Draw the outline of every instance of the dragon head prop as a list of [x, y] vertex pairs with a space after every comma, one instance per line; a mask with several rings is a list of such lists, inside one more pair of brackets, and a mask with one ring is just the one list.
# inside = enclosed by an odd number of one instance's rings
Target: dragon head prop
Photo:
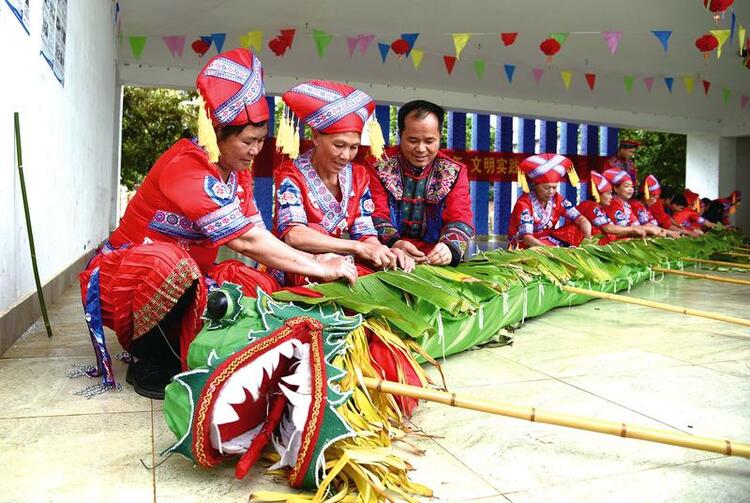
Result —
[[[165, 452], [178, 452], [203, 467], [212, 467], [230, 458], [239, 457], [235, 467], [235, 476], [243, 478], [270, 442], [280, 458], [270, 469], [288, 469], [289, 484], [296, 488], [311, 489], [317, 487], [325, 476], [324, 450], [338, 439], [355, 435], [336, 409], [349, 399], [350, 393], [341, 391], [336, 383], [347, 374], [333, 365], [334, 358], [348, 351], [344, 337], [362, 323], [361, 316], [348, 317], [336, 306], [329, 303], [305, 308], [289, 303], [277, 302], [258, 289], [257, 299], [245, 299], [239, 286], [227, 283], [209, 294], [206, 322], [201, 336], [219, 339], [229, 330], [248, 326], [245, 344], [225, 357], [212, 350], [204, 363], [176, 376], [166, 389], [164, 408], [166, 422], [179, 440]], [[259, 316], [260, 323], [242, 325], [242, 319]]]

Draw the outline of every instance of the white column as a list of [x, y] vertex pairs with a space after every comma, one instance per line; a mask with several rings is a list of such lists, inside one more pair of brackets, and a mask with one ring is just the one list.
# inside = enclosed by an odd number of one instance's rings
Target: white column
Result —
[[746, 235], [750, 230], [750, 201], [747, 199], [750, 194], [750, 169], [746, 169], [750, 162], [750, 137], [737, 138], [737, 153], [735, 177], [735, 185], [727, 194], [733, 190], [737, 189], [742, 191], [743, 196], [743, 200], [737, 210], [734, 223], [745, 231]]
[[692, 134], [687, 136], [686, 173], [685, 186], [704, 197], [714, 198], [718, 197], [719, 189], [719, 174], [721, 143], [721, 138], [717, 136]]

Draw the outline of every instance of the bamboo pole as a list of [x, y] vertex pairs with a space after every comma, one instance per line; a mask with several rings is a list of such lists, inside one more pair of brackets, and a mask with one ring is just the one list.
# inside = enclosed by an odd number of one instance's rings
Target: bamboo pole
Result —
[[652, 267], [653, 272], [661, 272], [661, 273], [678, 275], [687, 277], [728, 283], [742, 285], [750, 285], [750, 280], [746, 280], [722, 276], [697, 273], [657, 267]]
[[744, 326], [750, 327], [750, 320], [743, 319], [717, 313], [704, 311], [678, 306], [642, 299], [592, 290], [584, 289], [566, 285], [562, 285], [561, 289], [566, 292], [621, 302], [649, 307], [666, 311], [711, 319]]
[[722, 252], [718, 253], [721, 255], [725, 255], [729, 256], [746, 258], [750, 258], [750, 254], [748, 253], [741, 253], [730, 251], [728, 252]]
[[729, 456], [738, 456], [750, 458], [750, 444], [740, 443], [728, 440], [705, 437], [635, 425], [629, 425], [625, 423], [540, 410], [533, 407], [523, 407], [470, 396], [460, 396], [452, 393], [364, 377], [364, 385], [370, 390], [430, 401], [447, 405], [542, 423], [630, 438], [723, 454]]
[[715, 265], [719, 266], [732, 267], [740, 269], [750, 269], [750, 264], [743, 264], [732, 262], [712, 260], [700, 259], [694, 258], [684, 257], [679, 260], [686, 262], [690, 262], [702, 264]]
[[34, 278], [39, 301], [46, 331], [49, 338], [53, 335], [49, 320], [39, 274], [37, 262], [31, 222], [30, 211], [27, 196], [23, 167], [20, 131], [19, 113], [14, 111], [14, 123], [17, 165], [21, 190], [22, 200], [25, 216], [28, 237]]

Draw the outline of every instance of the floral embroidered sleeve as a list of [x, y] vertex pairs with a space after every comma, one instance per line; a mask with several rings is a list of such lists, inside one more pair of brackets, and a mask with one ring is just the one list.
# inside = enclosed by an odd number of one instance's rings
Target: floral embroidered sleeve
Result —
[[466, 166], [461, 166], [456, 182], [445, 199], [445, 205], [442, 216], [443, 224], [441, 231], [440, 241], [448, 245], [451, 250], [452, 256], [451, 265], [455, 265], [462, 260], [467, 250], [469, 241], [475, 236], [475, 231], [472, 225], [473, 215], [471, 209], [471, 200]]
[[303, 202], [301, 190], [289, 177], [283, 179], [277, 188], [276, 193], [277, 212], [276, 217], [276, 229], [280, 239], [294, 226], [299, 225], [307, 225], [308, 221]]
[[236, 176], [231, 175], [226, 184], [216, 177], [216, 172], [202, 151], [196, 150], [175, 157], [159, 176], [158, 188], [166, 198], [170, 200], [191, 223], [193, 229], [205, 236], [212, 245], [218, 247], [240, 236], [252, 227], [254, 223], [243, 213], [237, 193], [237, 185]]
[[366, 188], [359, 201], [359, 216], [354, 221], [349, 232], [351, 239], [358, 240], [362, 240], [371, 237], [376, 237], [377, 233], [373, 221], [372, 216], [374, 209], [374, 204], [371, 195], [370, 189]]
[[387, 246], [391, 246], [397, 241], [401, 239], [399, 231], [393, 224], [390, 218], [389, 196], [379, 177], [374, 167], [368, 165], [367, 170], [370, 179], [369, 187], [372, 203], [373, 201], [373, 211], [371, 216], [373, 224], [380, 242]]
[[581, 216], [581, 214], [571, 202], [566, 199], [562, 199], [560, 203], [564, 211], [565, 217], [571, 222], [573, 222]]

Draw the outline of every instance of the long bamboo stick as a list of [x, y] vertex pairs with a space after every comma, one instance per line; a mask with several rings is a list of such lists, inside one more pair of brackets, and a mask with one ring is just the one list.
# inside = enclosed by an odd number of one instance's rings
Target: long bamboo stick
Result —
[[718, 253], [721, 255], [725, 255], [729, 256], [746, 258], [750, 258], [750, 254], [748, 253], [741, 253], [730, 251], [728, 252], [722, 252]]
[[750, 269], [750, 264], [743, 264], [732, 262], [712, 260], [684, 257], [679, 260], [687, 262], [691, 262], [695, 263], [721, 266], [732, 267], [740, 269]]
[[698, 279], [703, 279], [720, 282], [742, 285], [750, 285], [750, 280], [746, 280], [735, 278], [722, 276], [697, 273], [657, 267], [652, 267], [652, 271], [668, 274], [678, 275]]
[[14, 124], [17, 166], [21, 189], [22, 201], [24, 210], [34, 278], [38, 297], [46, 331], [49, 338], [53, 335], [49, 320], [38, 268], [29, 207], [24, 176], [20, 132], [19, 112], [14, 112]]
[[470, 396], [461, 396], [446, 392], [364, 377], [364, 384], [370, 390], [388, 393], [440, 403], [447, 405], [542, 423], [636, 439], [719, 453], [729, 456], [738, 456], [750, 458], [750, 444], [734, 442], [729, 440], [704, 437], [624, 423], [540, 410], [534, 407], [523, 407]]
[[566, 285], [562, 285], [561, 289], [566, 292], [621, 302], [649, 307], [666, 311], [711, 319], [750, 327], [750, 320], [743, 319], [717, 313], [699, 310], [637, 298], [585, 289]]

